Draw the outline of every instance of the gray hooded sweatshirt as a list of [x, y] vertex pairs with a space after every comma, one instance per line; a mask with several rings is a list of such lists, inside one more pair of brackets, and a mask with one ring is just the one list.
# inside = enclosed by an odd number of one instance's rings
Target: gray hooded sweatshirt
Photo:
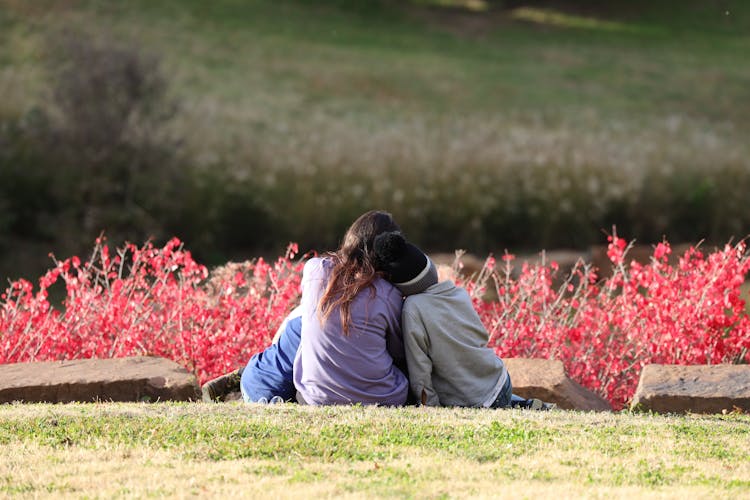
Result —
[[402, 313], [402, 328], [411, 389], [419, 402], [431, 406], [449, 406], [488, 407], [494, 402], [509, 376], [503, 362], [488, 345], [489, 336], [472, 304], [467, 291], [450, 281], [444, 281], [431, 286], [421, 293], [408, 296], [405, 300]]

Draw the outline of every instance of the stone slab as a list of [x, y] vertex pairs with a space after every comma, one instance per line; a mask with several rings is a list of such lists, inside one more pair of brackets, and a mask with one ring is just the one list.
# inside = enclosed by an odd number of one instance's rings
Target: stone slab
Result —
[[695, 365], [691, 366], [650, 364], [644, 367], [632, 403], [632, 409], [662, 413], [718, 413], [736, 411], [750, 412], [750, 365]]
[[547, 402], [555, 403], [558, 408], [583, 411], [612, 411], [612, 407], [608, 401], [569, 378], [566, 374], [562, 362], [558, 360], [554, 360], [527, 358], [503, 358], [510, 375], [513, 387], [513, 393], [525, 398], [537, 398]]
[[45, 402], [56, 403], [110, 401], [177, 401], [200, 400], [200, 388], [195, 376], [173, 361], [156, 357], [129, 357], [110, 359], [94, 359], [10, 364], [0, 365], [0, 403], [15, 402]]

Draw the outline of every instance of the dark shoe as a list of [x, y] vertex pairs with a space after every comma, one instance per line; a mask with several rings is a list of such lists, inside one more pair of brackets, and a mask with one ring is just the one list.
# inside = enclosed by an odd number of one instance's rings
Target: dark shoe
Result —
[[530, 410], [543, 411], [548, 411], [553, 409], [557, 406], [553, 403], [546, 403], [539, 399], [533, 398], [529, 399], [512, 404], [512, 408], [517, 408]]
[[241, 377], [244, 367], [229, 373], [211, 380], [202, 386], [202, 400], [205, 402], [224, 401], [227, 395], [240, 390], [240, 385]]

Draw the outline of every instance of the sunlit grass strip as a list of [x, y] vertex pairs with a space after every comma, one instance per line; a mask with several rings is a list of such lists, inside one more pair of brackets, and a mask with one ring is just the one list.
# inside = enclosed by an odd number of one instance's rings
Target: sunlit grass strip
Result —
[[591, 17], [565, 13], [559, 10], [548, 8], [520, 7], [513, 10], [511, 17], [515, 19], [530, 22], [564, 28], [569, 28], [628, 33], [634, 34], [638, 33], [643, 34], [656, 34], [660, 32], [655, 28], [636, 25], [613, 21], [609, 21]]
[[413, 3], [420, 5], [463, 9], [476, 12], [482, 12], [489, 9], [489, 3], [484, 0], [414, 0]]

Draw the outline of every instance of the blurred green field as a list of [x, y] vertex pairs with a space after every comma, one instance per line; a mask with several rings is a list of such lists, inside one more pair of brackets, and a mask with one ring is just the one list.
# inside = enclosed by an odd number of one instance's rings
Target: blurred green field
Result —
[[[645, 242], [740, 238], [750, 233], [750, 214], [741, 208], [750, 184], [750, 5], [743, 1], [575, 2], [528, 2], [525, 6], [474, 11], [435, 6], [447, 2], [215, 0], [174, 0], [115, 2], [100, 0], [40, 1], [0, 0], [0, 120], [21, 116], [51, 101], [56, 81], [46, 72], [50, 39], [63, 30], [105, 38], [158, 56], [179, 110], [168, 127], [181, 140], [180, 161], [187, 175], [217, 176], [212, 197], [184, 192], [182, 205], [155, 236], [179, 235], [210, 262], [254, 251], [279, 252], [292, 239], [306, 248], [326, 249], [336, 244], [344, 228], [362, 211], [375, 207], [390, 209], [410, 237], [428, 249], [449, 251], [459, 247], [478, 252], [559, 247], [582, 247], [603, 241], [603, 233], [616, 224], [620, 235]], [[202, 213], [217, 199], [224, 200], [209, 219]]]

